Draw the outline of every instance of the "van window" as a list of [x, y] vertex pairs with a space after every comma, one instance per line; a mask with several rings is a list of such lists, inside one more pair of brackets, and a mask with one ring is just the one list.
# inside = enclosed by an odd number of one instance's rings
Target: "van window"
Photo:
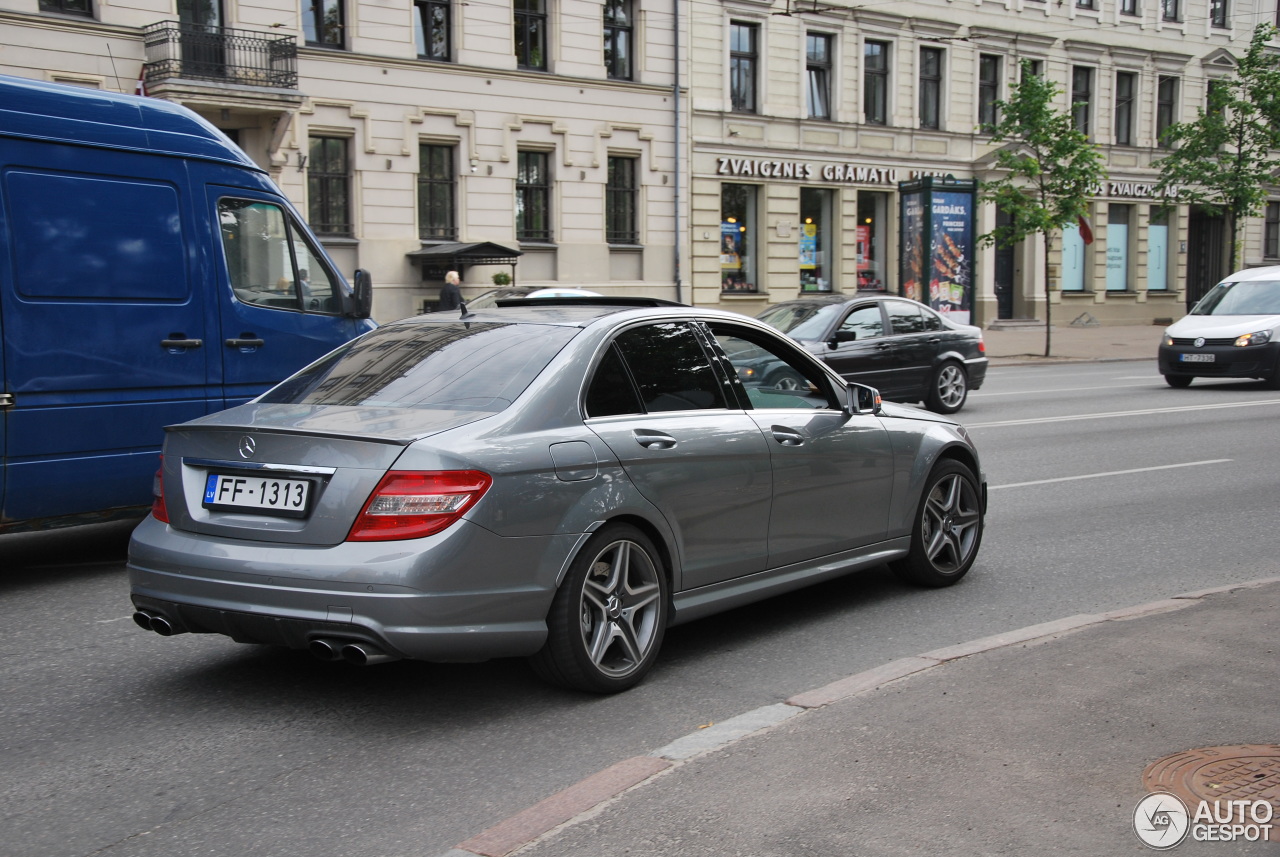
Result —
[[218, 213], [228, 274], [235, 295], [242, 302], [280, 310], [338, 314], [342, 310], [341, 288], [315, 251], [302, 237], [302, 232], [280, 206], [253, 200], [223, 198], [218, 201]]
[[11, 223], [16, 291], [24, 297], [42, 299], [185, 301], [189, 294], [177, 190], [170, 185], [158, 182], [13, 171], [4, 180], [13, 216]]

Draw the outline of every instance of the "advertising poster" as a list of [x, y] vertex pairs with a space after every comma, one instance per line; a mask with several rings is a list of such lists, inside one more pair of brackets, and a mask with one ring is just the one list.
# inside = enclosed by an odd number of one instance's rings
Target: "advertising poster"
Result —
[[722, 290], [736, 290], [742, 287], [744, 280], [742, 269], [741, 248], [742, 235], [738, 223], [731, 221], [723, 221], [721, 235], [720, 263], [722, 278]]
[[924, 231], [924, 194], [920, 191], [905, 191], [901, 192], [901, 262], [900, 267], [902, 280], [901, 293], [905, 297], [923, 302], [927, 299], [922, 288], [926, 283], [925, 276]]
[[972, 270], [971, 257], [973, 218], [973, 195], [969, 192], [951, 192], [935, 190], [931, 195], [930, 215], [932, 224], [931, 261], [928, 298], [926, 302], [933, 308], [962, 323], [969, 323], [972, 309]]
[[812, 223], [805, 223], [799, 238], [799, 266], [801, 270], [814, 270], [817, 266], [817, 225]]

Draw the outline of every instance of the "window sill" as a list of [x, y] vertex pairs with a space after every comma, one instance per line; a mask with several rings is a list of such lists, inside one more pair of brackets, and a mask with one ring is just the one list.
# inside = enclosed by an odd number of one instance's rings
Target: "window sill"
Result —
[[720, 295], [721, 299], [738, 300], [763, 298], [768, 296], [768, 292], [764, 291], [756, 291], [752, 292], [744, 291], [721, 291]]
[[557, 245], [553, 242], [548, 240], [516, 239], [520, 249], [539, 250], [553, 250], [557, 249]]
[[318, 234], [317, 237], [322, 244], [328, 246], [358, 246], [359, 240], [349, 235], [328, 235]]
[[608, 245], [610, 252], [639, 252], [644, 250], [643, 245], [632, 243], [611, 243]]

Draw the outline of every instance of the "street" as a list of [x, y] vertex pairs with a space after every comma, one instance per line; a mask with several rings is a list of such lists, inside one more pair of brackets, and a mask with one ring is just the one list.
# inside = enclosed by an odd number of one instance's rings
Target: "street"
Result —
[[6, 845], [22, 855], [415, 855], [434, 855], [600, 769], [711, 724], [897, 658], [1075, 614], [1111, 610], [1180, 593], [1275, 575], [1274, 478], [1268, 465], [1280, 455], [1280, 394], [1254, 382], [1198, 382], [1184, 391], [1167, 388], [1151, 361], [996, 367], [960, 415], [980, 448], [991, 492], [986, 537], [975, 568], [959, 586], [937, 591], [910, 590], [881, 568], [670, 630], [655, 673], [636, 690], [610, 698], [589, 697], [547, 688], [519, 662], [438, 665], [403, 661], [363, 670], [315, 660], [305, 653], [247, 647], [213, 636], [157, 637], [133, 625], [123, 561], [126, 526], [0, 539], [0, 607], [6, 655], [0, 663], [3, 821]]

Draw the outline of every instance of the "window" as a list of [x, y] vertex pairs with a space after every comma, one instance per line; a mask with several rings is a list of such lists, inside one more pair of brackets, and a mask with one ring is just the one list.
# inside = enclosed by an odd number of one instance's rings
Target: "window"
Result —
[[919, 304], [896, 300], [886, 300], [884, 306], [889, 318], [890, 331], [894, 336], [926, 332], [925, 319]]
[[919, 92], [920, 128], [935, 129], [940, 128], [940, 116], [943, 58], [943, 49], [926, 47], [920, 49]]
[[546, 0], [514, 0], [514, 32], [515, 52], [518, 68], [530, 70], [547, 70], [547, 19]]
[[1157, 144], [1161, 146], [1168, 146], [1165, 138], [1166, 132], [1176, 121], [1176, 114], [1178, 87], [1178, 78], [1170, 76], [1160, 76], [1157, 86], [1156, 125], [1156, 136]]
[[1179, 0], [1161, 0], [1161, 16], [1162, 20], [1170, 22], [1176, 22], [1180, 20], [1179, 16], [1180, 14]]
[[1148, 291], [1167, 291], [1169, 284], [1168, 274], [1169, 266], [1169, 214], [1154, 205], [1149, 207], [1149, 223], [1147, 235], [1147, 248], [1148, 252], [1146, 270]]
[[633, 76], [632, 64], [633, 16], [631, 0], [605, 0], [603, 13], [604, 19], [604, 62], [608, 79], [631, 80]]
[[91, 0], [39, 0], [39, 11], [92, 17]]
[[853, 331], [856, 335], [856, 341], [876, 338], [884, 335], [884, 326], [879, 304], [875, 303], [858, 307], [849, 313], [839, 327], [839, 331]]
[[757, 292], [756, 265], [754, 250], [757, 232], [756, 211], [757, 186], [752, 185], [722, 184], [720, 260], [722, 279], [722, 290], [736, 292]]
[[800, 233], [798, 237], [799, 275], [801, 291], [832, 292], [833, 284], [831, 258], [832, 252], [832, 231], [833, 191], [829, 189], [813, 188], [800, 188]]
[[1072, 70], [1072, 118], [1074, 127], [1086, 135], [1091, 134], [1090, 122], [1092, 99], [1093, 69], [1088, 67], [1076, 66]]
[[456, 172], [454, 164], [454, 150], [453, 146], [424, 144], [419, 146], [420, 156], [418, 182], [419, 231], [421, 239], [457, 240], [456, 213]]
[[606, 241], [610, 244], [638, 245], [637, 214], [638, 189], [637, 184], [637, 158], [610, 156], [608, 162], [606, 193]]
[[1268, 202], [1265, 209], [1264, 228], [1264, 256], [1268, 258], [1280, 258], [1280, 202]]
[[1228, 19], [1228, 11], [1227, 0], [1210, 0], [1209, 8], [1210, 12], [1210, 22], [1213, 27], [1225, 28], [1229, 26]]
[[1022, 62], [1022, 80], [1030, 76], [1040, 77], [1043, 73], [1044, 60], [1033, 60], [1029, 59]]
[[1207, 83], [1206, 106], [1206, 112], [1216, 114], [1220, 116], [1224, 114], [1227, 102], [1230, 96], [1230, 90], [1227, 82], [1220, 80], [1211, 80]]
[[888, 220], [889, 193], [875, 191], [857, 191], [857, 220], [855, 230], [857, 281], [856, 288], [860, 290], [885, 290], [888, 281], [886, 268], [887, 252], [887, 233], [895, 227]]
[[981, 126], [993, 126], [999, 121], [998, 112], [996, 103], [1000, 97], [1001, 57], [997, 55], [983, 54], [979, 58], [978, 111], [978, 121]]
[[1140, 14], [1138, 0], [1120, 0], [1119, 7], [1120, 14], [1136, 16]]
[[1105, 235], [1106, 245], [1106, 290], [1111, 291], [1129, 291], [1129, 242], [1131, 214], [1133, 206], [1125, 204], [1110, 204], [1108, 208], [1108, 222]]
[[1116, 76], [1115, 117], [1115, 141], [1117, 145], [1129, 146], [1133, 145], [1133, 116], [1137, 74], [1132, 72], [1118, 72]]
[[349, 199], [350, 182], [347, 138], [311, 137], [309, 141], [308, 174], [308, 189], [309, 219], [312, 227], [318, 234], [348, 236], [352, 234]]
[[829, 35], [808, 33], [806, 42], [807, 106], [809, 118], [831, 119], [831, 78], [833, 37]]
[[712, 364], [695, 331], [689, 324], [676, 322], [647, 325], [625, 331], [614, 340], [618, 349], [630, 370], [646, 412], [650, 413], [704, 409], [725, 409], [726, 403], [723, 387]]
[[516, 188], [516, 231], [518, 240], [547, 242], [551, 240], [549, 157], [547, 152], [519, 151], [518, 158]]
[[451, 39], [450, 35], [451, 13], [450, 0], [415, 0], [415, 29], [418, 56], [439, 61], [449, 61], [451, 57]]
[[305, 7], [303, 13], [303, 28], [307, 44], [315, 46], [342, 47], [344, 43], [344, 34], [345, 24], [343, 12], [342, 0], [311, 0], [313, 5]]
[[890, 43], [867, 40], [864, 45], [864, 120], [870, 124], [886, 125], [888, 117], [888, 89], [889, 57]]
[[730, 22], [730, 92], [731, 110], [738, 112], [755, 112], [757, 108], [756, 77], [759, 29], [757, 25], [737, 22]]
[[812, 374], [806, 363], [798, 363], [793, 355], [774, 341], [762, 338], [758, 332], [719, 322], [714, 322], [709, 326], [727, 359], [729, 374], [740, 382], [752, 409], [836, 409], [840, 406], [831, 394], [827, 384], [819, 378], [809, 378], [806, 373]]
[[335, 314], [343, 311], [342, 288], [315, 250], [307, 242], [299, 226], [279, 206], [252, 200], [224, 198], [218, 201], [219, 225], [228, 277], [237, 301], [274, 309]]
[[1092, 10], [1096, 8], [1095, 0], [1076, 0], [1076, 8]]

